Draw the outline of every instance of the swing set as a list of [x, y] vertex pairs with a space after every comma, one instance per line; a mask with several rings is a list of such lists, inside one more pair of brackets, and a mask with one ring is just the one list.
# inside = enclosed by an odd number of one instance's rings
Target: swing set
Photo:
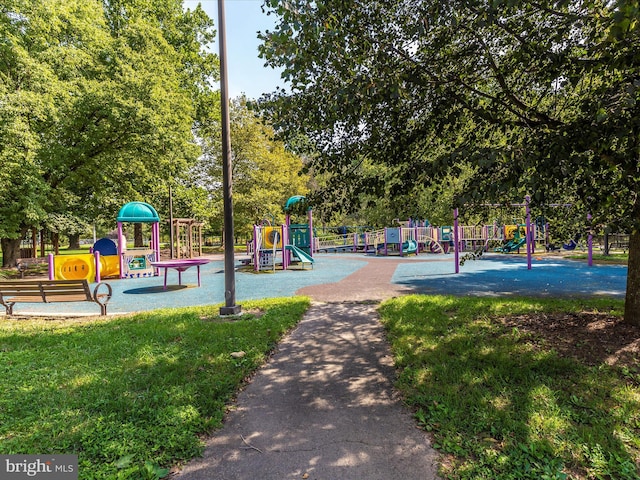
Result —
[[[525, 218], [524, 225], [517, 225], [513, 231], [514, 238], [501, 247], [504, 253], [512, 252], [522, 247], [526, 247], [527, 262], [527, 269], [531, 271], [532, 265], [532, 257], [535, 252], [535, 226], [531, 219], [530, 196], [526, 195], [523, 203], [508, 204], [511, 207], [525, 207]], [[457, 208], [454, 211], [453, 242], [455, 266], [455, 273], [460, 273], [460, 258], [461, 244], [459, 219], [459, 212]], [[590, 227], [587, 238], [588, 262], [589, 267], [593, 265], [593, 233]], [[546, 221], [544, 227], [546, 245], [549, 245], [549, 227]], [[562, 207], [572, 207], [572, 204], [547, 204], [546, 207], [551, 207], [555, 208]], [[565, 244], [570, 249], [578, 244], [576, 241]], [[505, 207], [501, 204], [487, 204], [482, 206], [499, 207]], [[589, 225], [591, 221], [591, 215], [587, 214], [586, 218]]]

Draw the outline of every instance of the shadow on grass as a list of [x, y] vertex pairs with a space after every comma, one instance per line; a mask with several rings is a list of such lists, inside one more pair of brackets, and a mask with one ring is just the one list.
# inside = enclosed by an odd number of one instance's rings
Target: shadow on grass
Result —
[[[514, 327], [507, 327], [498, 319], [511, 315], [588, 307], [588, 302], [563, 302], [541, 299], [502, 299], [411, 296], [388, 301], [380, 308], [400, 371], [398, 385], [416, 411], [416, 417], [423, 428], [433, 432], [435, 447], [449, 456], [445, 467], [454, 478], [528, 479], [597, 478], [638, 479], [638, 446], [640, 442], [640, 384], [630, 384], [618, 369], [605, 365], [589, 366], [540, 346], [531, 336]], [[611, 301], [619, 311], [620, 302]]]
[[[5, 453], [78, 453], [83, 478], [146, 478], [145, 469], [149, 466], [168, 466], [188, 460], [202, 452], [201, 436], [220, 425], [228, 401], [276, 345], [279, 338], [299, 321], [308, 306], [308, 299], [300, 297], [257, 302], [255, 307], [265, 311], [260, 318], [250, 314], [238, 321], [214, 323], [202, 320], [216, 315], [217, 306], [157, 311], [119, 318], [103, 319], [70, 325], [60, 322], [34, 320], [0, 324], [0, 360], [3, 366], [3, 385], [0, 397], [0, 452]], [[229, 354], [235, 351], [243, 351], [247, 354], [237, 359]]]

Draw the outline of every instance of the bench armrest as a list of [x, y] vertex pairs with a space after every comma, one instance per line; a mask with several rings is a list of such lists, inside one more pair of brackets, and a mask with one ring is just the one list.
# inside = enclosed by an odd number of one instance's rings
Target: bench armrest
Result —
[[[107, 308], [106, 306], [112, 297], [112, 289], [111, 285], [105, 282], [100, 282], [95, 286], [93, 293], [93, 299], [96, 303], [100, 305], [101, 311], [101, 315], [107, 315]], [[102, 292], [99, 290], [105, 290], [106, 288], [106, 292]], [[102, 285], [105, 287], [101, 289]]]

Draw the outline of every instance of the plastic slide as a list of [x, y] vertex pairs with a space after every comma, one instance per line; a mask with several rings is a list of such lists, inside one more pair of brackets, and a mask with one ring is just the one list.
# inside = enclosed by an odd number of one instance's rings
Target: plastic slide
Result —
[[417, 253], [418, 245], [416, 241], [412, 240], [408, 240], [402, 244], [402, 252], [408, 254], [413, 254]]
[[118, 255], [109, 255], [107, 256], [100, 256], [100, 274], [102, 278], [111, 277], [119, 277], [120, 272], [119, 259]]
[[302, 263], [309, 263], [313, 264], [314, 263], [314, 259], [308, 254], [304, 251], [294, 245], [286, 245], [286, 249], [292, 252], [294, 256], [298, 258]]
[[508, 253], [518, 249], [524, 246], [526, 242], [526, 237], [523, 236], [517, 239], [513, 239], [503, 246], [498, 248], [496, 248], [496, 252]]

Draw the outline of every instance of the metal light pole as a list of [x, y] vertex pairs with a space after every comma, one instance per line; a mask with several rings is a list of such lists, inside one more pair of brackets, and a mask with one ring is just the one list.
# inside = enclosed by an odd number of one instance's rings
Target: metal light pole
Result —
[[220, 308], [220, 315], [231, 315], [240, 313], [241, 305], [236, 305], [235, 284], [234, 241], [233, 206], [232, 195], [232, 175], [229, 106], [226, 55], [226, 41], [224, 0], [218, 0], [218, 22], [220, 73], [222, 141], [223, 193], [224, 223], [224, 261], [225, 283], [225, 306]]

